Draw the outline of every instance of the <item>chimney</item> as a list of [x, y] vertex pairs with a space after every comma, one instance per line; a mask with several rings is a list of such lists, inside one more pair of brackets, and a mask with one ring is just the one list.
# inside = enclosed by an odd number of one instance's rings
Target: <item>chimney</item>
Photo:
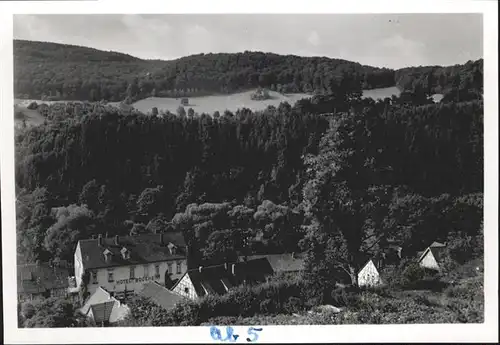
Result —
[[163, 245], [164, 243], [164, 234], [162, 233], [160, 233], [160, 244]]
[[292, 259], [294, 259], [295, 254], [293, 251], [291, 254]]
[[119, 245], [119, 236], [117, 235], [115, 235], [115, 240], [114, 241], [115, 245]]
[[232, 275], [235, 275], [235, 264], [232, 264], [231, 267], [231, 271]]
[[202, 272], [203, 267], [201, 266], [199, 266], [199, 273], [203, 273]]
[[100, 233], [98, 236], [98, 244], [99, 246], [103, 246], [103, 241], [102, 236]]

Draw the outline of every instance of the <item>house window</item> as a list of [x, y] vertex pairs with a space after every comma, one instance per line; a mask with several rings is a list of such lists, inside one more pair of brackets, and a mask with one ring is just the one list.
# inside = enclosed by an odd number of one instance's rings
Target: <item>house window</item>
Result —
[[114, 282], [114, 273], [112, 269], [108, 269], [108, 282]]
[[168, 271], [169, 273], [173, 273], [172, 263], [168, 263]]
[[181, 274], [181, 269], [182, 261], [178, 261], [177, 264], [177, 269], [176, 273], [179, 274]]
[[91, 272], [92, 284], [97, 284], [98, 280], [97, 282], [97, 271], [93, 271]]
[[189, 294], [189, 289], [190, 288], [186, 287], [185, 286], [184, 291], [186, 294]]
[[158, 276], [160, 275], [160, 266], [157, 264], [155, 264], [155, 275]]
[[144, 277], [148, 277], [149, 275], [149, 269], [148, 265], [144, 265], [143, 268], [144, 266]]
[[131, 266], [130, 269], [130, 279], [134, 279], [135, 277], [135, 266]]

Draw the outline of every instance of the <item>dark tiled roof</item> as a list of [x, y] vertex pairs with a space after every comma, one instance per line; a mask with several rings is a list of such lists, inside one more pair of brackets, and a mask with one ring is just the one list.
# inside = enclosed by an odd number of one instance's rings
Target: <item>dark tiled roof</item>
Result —
[[151, 282], [144, 284], [143, 289], [138, 292], [138, 295], [148, 298], [153, 302], [166, 310], [168, 310], [174, 307], [176, 303], [184, 299], [185, 298], [171, 291], [166, 288], [155, 282]]
[[[119, 237], [119, 245], [115, 245], [115, 238], [102, 238], [103, 245], [99, 247], [98, 239], [79, 240], [83, 263], [85, 269], [101, 268], [118, 266], [139, 264], [169, 260], [182, 259], [186, 258], [186, 247], [184, 238], [181, 232], [172, 232], [160, 234], [145, 234], [134, 236]], [[127, 248], [130, 253], [129, 259], [124, 259], [121, 253], [123, 247]], [[108, 262], [106, 262], [103, 252], [107, 249], [112, 253]], [[173, 243], [176, 247], [175, 253], [171, 253], [168, 244]], [[163, 245], [160, 241], [160, 235], [163, 235]]]
[[[245, 262], [241, 262], [224, 265], [211, 266], [202, 268], [201, 272], [197, 269], [193, 269], [186, 272], [192, 283], [198, 296], [205, 296], [207, 293], [212, 294], [222, 295], [227, 292], [226, 288], [230, 289], [245, 282], [252, 283], [264, 282], [267, 276], [272, 275], [274, 272], [267, 258], [260, 258]], [[234, 264], [234, 274], [231, 272]]]
[[70, 285], [68, 283], [69, 271], [67, 268], [54, 266], [52, 267], [45, 263], [39, 264], [17, 265], [17, 289], [18, 293], [42, 293], [48, 290], [66, 288]]
[[[302, 271], [304, 268], [305, 262], [302, 254], [295, 254], [292, 258], [292, 254], [287, 254], [278, 254], [258, 255], [248, 256], [248, 260], [251, 260], [259, 258], [267, 258], [271, 266], [275, 272], [293, 272]], [[240, 261], [244, 261], [244, 257], [240, 257]]]
[[91, 305], [90, 308], [92, 311], [93, 318], [96, 323], [107, 322], [109, 322], [112, 311], [114, 306], [116, 302], [114, 301], [111, 301], [107, 302], [96, 304]]

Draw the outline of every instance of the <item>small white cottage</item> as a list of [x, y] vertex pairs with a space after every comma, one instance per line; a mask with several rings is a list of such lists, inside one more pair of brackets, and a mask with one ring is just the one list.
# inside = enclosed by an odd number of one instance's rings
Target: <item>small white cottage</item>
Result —
[[358, 273], [358, 287], [371, 286], [377, 286], [383, 283], [382, 282], [380, 275], [372, 259], [371, 258], [361, 269]]
[[418, 262], [421, 267], [437, 271], [440, 271], [440, 267], [439, 262], [440, 264], [443, 249], [446, 247], [444, 244], [437, 242], [433, 242], [424, 252], [420, 254]]

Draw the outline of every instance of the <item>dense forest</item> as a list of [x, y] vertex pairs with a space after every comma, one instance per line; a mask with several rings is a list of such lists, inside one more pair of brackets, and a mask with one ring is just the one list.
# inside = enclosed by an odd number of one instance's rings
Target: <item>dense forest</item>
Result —
[[468, 90], [482, 85], [482, 60], [452, 67], [423, 67], [409, 68], [395, 71], [387, 68], [376, 68], [345, 60], [322, 57], [304, 57], [258, 52], [248, 52], [232, 54], [198, 54], [170, 61], [152, 60], [143, 60], [124, 54], [62, 44], [14, 40], [15, 97], [27, 99], [109, 101], [124, 101], [131, 102], [151, 96], [168, 97], [190, 96], [233, 92], [261, 87], [284, 93], [302, 92], [319, 94], [332, 93], [335, 89], [360, 85], [363, 90], [397, 85], [403, 91], [438, 93], [445, 93], [461, 89], [461, 97], [455, 96], [453, 101], [477, 99], [478, 95], [470, 96]]
[[414, 67], [405, 68], [395, 71], [395, 78], [396, 84], [401, 90], [408, 91], [419, 94], [420, 93], [431, 95], [434, 94], [444, 94], [443, 102], [450, 101], [455, 102], [478, 99], [482, 99], [483, 89], [483, 59], [475, 61], [469, 61], [465, 64], [444, 67], [438, 66]]
[[[154, 116], [108, 108], [86, 113], [69, 112], [40, 126], [21, 129], [16, 136], [16, 179], [18, 191], [18, 234], [20, 257], [26, 260], [71, 259], [76, 241], [99, 233], [111, 235], [180, 228], [193, 248], [199, 248], [199, 256], [191, 258], [195, 261], [224, 260], [244, 250], [252, 252], [275, 252], [299, 250], [298, 243], [304, 236], [306, 191], [312, 168], [319, 169], [307, 158], [332, 150], [326, 145], [337, 140], [349, 151], [350, 168], [340, 173], [339, 182], [359, 180], [359, 188], [375, 187], [392, 197], [385, 201], [397, 218], [406, 206], [418, 213], [425, 209], [436, 217], [443, 208], [452, 207], [461, 196], [482, 192], [483, 186], [483, 102], [479, 101], [415, 106], [392, 104], [387, 100], [375, 102], [371, 99], [351, 101], [349, 112], [318, 114], [326, 109], [339, 109], [334, 97], [299, 101], [293, 107], [285, 103], [256, 113], [243, 109], [218, 115], [181, 116], [165, 113]], [[419, 239], [410, 239], [411, 231], [421, 231], [421, 220], [400, 219], [398, 236], [416, 246], [432, 237], [448, 235], [446, 221]], [[335, 138], [343, 132], [353, 137]], [[408, 229], [400, 224], [409, 221]], [[409, 204], [396, 206], [392, 202]]]

